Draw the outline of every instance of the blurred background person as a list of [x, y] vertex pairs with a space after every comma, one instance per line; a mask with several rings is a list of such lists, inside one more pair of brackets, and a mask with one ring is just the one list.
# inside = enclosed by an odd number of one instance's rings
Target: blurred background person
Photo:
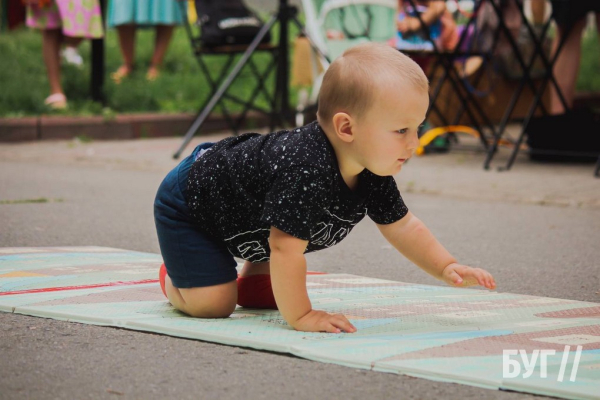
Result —
[[[60, 76], [60, 55], [61, 45], [65, 44], [74, 49], [84, 39], [101, 38], [103, 33], [101, 9], [98, 0], [24, 0], [27, 7], [27, 16], [26, 25], [31, 28], [42, 30], [43, 46], [43, 57], [46, 67], [50, 90], [50, 94], [45, 100], [45, 104], [54, 109], [63, 109], [67, 107], [67, 99], [62, 88]], [[67, 50], [65, 56], [69, 62], [76, 64], [82, 61], [78, 53]]]
[[123, 63], [110, 77], [118, 84], [133, 71], [134, 63], [135, 34], [138, 27], [155, 27], [156, 35], [153, 55], [145, 77], [152, 82], [159, 76], [159, 70], [171, 39], [175, 26], [183, 23], [183, 16], [180, 7], [176, 0], [110, 0], [107, 15], [107, 27], [116, 27], [118, 32], [119, 40]]
[[[454, 50], [459, 41], [459, 35], [456, 23], [444, 0], [416, 0], [412, 3], [406, 0], [398, 0], [398, 11], [396, 19], [397, 34], [395, 40], [395, 47], [401, 50], [416, 50], [433, 51], [434, 46], [431, 41], [435, 42], [435, 47], [442, 52]], [[420, 65], [423, 70], [428, 73], [432, 58], [426, 55], [411, 55], [412, 59]], [[421, 26], [421, 19], [427, 27]]]
[[[453, 51], [459, 41], [459, 36], [456, 23], [451, 13], [447, 8], [444, 0], [415, 0], [416, 10], [407, 0], [398, 0], [398, 16], [396, 24], [398, 32], [405, 37], [415, 34], [423, 29], [421, 22], [417, 16], [418, 12], [422, 20], [429, 28], [429, 34], [440, 51]], [[423, 37], [426, 41], [427, 36]]]
[[[555, 77], [567, 104], [568, 108], [572, 108], [580, 64], [582, 34], [586, 25], [588, 12], [595, 12], [596, 28], [600, 33], [600, 1], [560, 0], [552, 0], [553, 16], [557, 24], [557, 33], [553, 43], [552, 54], [556, 52], [559, 43], [566, 33], [569, 32], [564, 44], [555, 63], [553, 71]], [[551, 86], [551, 114], [561, 114], [566, 112], [553, 84]]]

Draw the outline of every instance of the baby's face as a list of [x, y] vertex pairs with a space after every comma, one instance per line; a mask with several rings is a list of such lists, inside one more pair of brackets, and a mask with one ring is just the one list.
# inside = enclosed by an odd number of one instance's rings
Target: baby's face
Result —
[[395, 175], [401, 170], [403, 164], [412, 156], [419, 145], [417, 133], [420, 126], [424, 121], [429, 103], [428, 93], [408, 85], [392, 85], [382, 90], [372, 108], [356, 121], [354, 149], [353, 153], [356, 161], [376, 175], [384, 176]]

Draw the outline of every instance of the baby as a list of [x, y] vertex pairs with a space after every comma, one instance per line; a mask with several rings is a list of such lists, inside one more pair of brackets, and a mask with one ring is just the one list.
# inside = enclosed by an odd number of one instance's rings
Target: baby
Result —
[[[175, 308], [189, 315], [204, 318], [227, 318], [238, 304], [246, 307], [277, 308], [290, 326], [299, 331], [356, 332], [355, 328], [345, 316], [313, 309], [307, 293], [305, 253], [324, 249], [339, 243], [366, 214], [374, 221], [385, 238], [406, 257], [428, 273], [452, 286], [462, 287], [479, 284], [489, 289], [495, 289], [494, 277], [484, 270], [461, 265], [435, 238], [423, 223], [408, 210], [401, 197], [393, 177], [413, 154], [419, 144], [417, 133], [428, 108], [428, 81], [419, 66], [406, 56], [387, 45], [367, 43], [349, 49], [331, 64], [324, 77], [319, 97], [318, 120], [303, 127], [262, 135], [252, 133], [200, 145], [167, 176], [159, 188], [155, 202], [155, 218], [160, 247], [165, 264], [161, 267], [160, 278], [163, 291]], [[246, 260], [238, 279], [234, 256]]]

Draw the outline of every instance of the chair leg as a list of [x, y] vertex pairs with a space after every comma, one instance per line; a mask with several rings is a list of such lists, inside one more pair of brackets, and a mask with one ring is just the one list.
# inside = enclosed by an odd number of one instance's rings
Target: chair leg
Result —
[[208, 116], [219, 102], [240, 72], [263, 39], [270, 30], [277, 20], [277, 16], [275, 15], [265, 24], [253, 40], [226, 79], [220, 86], [218, 90], [213, 95], [206, 106], [193, 122], [187, 132], [180, 147], [173, 156], [173, 158], [178, 159], [185, 148], [189, 143], [197, 131], [204, 122]]
[[[233, 63], [235, 55], [230, 53], [225, 64], [214, 79], [209, 69], [205, 62], [203, 60], [201, 56], [197, 56], [197, 60], [210, 87], [211, 93], [215, 93], [218, 89], [219, 85], [224, 81], [230, 68]], [[234, 131], [237, 136], [238, 133], [235, 126], [234, 128], [234, 120], [228, 109], [222, 100], [216, 105], [218, 106], [227, 123]], [[209, 102], [211, 98], [207, 98], [200, 108], [200, 110], [203, 110]]]

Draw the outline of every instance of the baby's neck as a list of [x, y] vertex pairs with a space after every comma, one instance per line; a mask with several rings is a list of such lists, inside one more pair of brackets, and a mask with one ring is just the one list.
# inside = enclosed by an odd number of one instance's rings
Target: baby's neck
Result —
[[321, 127], [325, 133], [327, 139], [331, 145], [336, 156], [339, 171], [346, 185], [353, 191], [358, 185], [358, 176], [365, 168], [359, 165], [348, 155], [344, 145], [348, 145], [338, 140], [337, 141], [333, 132], [328, 132], [328, 127], [321, 125]]
[[344, 181], [350, 190], [355, 191], [358, 186], [359, 182], [358, 175], [353, 176], [349, 177], [345, 177], [343, 173], [342, 172], [342, 177]]

